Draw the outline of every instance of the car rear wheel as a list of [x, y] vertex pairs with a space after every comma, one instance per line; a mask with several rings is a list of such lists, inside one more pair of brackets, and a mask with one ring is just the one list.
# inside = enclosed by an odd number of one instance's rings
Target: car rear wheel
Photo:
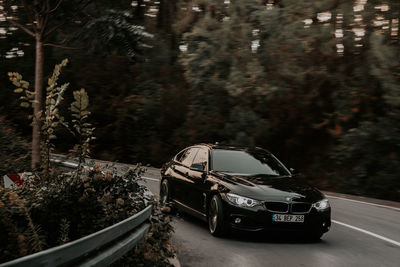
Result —
[[209, 230], [212, 235], [217, 236], [222, 236], [227, 233], [227, 228], [223, 220], [223, 209], [222, 202], [219, 196], [218, 195], [214, 195], [211, 200], [209, 205], [208, 214], [208, 218]]
[[172, 213], [175, 211], [175, 208], [169, 203], [170, 199], [170, 193], [169, 188], [170, 190], [169, 184], [167, 179], [163, 179], [160, 186], [160, 204], [161, 208], [165, 210], [165, 209], [169, 208], [169, 212]]

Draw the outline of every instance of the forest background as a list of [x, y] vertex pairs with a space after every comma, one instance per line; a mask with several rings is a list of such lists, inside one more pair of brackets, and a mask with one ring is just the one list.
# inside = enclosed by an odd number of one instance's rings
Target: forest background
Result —
[[[70, 82], [70, 88], [85, 88], [89, 95], [91, 116], [96, 138], [91, 149], [93, 158], [131, 163], [140, 162], [158, 167], [183, 148], [196, 143], [214, 142], [267, 148], [287, 165], [300, 171], [302, 178], [322, 189], [400, 201], [400, 42], [399, 33], [400, 1], [369, 0], [324, 0], [320, 1], [272, 0], [176, 0], [146, 0], [130, 1], [88, 1], [87, 9], [78, 11], [96, 15], [89, 21], [71, 20], [73, 25], [54, 32], [52, 42], [58, 44], [44, 47], [44, 80], [49, 79], [54, 65], [67, 57], [70, 62], [60, 79]], [[9, 22], [0, 14], [0, 157], [3, 172], [12, 172], [7, 167], [20, 160], [22, 168], [29, 169], [29, 144], [32, 132], [27, 111], [19, 106], [19, 95], [13, 93], [14, 88], [6, 73], [17, 71], [33, 84], [34, 78], [35, 50], [34, 40]], [[24, 21], [23, 1], [0, 1], [0, 10], [9, 9], [9, 15]], [[56, 151], [67, 154], [72, 137], [61, 128], [57, 132]], [[133, 25], [139, 25], [137, 39], [127, 40], [118, 35], [118, 30], [128, 28]], [[62, 8], [73, 11], [72, 1], [60, 1]], [[72, 90], [65, 93], [66, 103], [73, 99]], [[62, 23], [67, 17], [62, 13], [55, 18]]]

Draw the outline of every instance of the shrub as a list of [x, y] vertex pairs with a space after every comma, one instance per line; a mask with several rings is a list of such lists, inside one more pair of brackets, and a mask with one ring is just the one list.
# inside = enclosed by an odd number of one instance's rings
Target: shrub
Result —
[[[62, 68], [67, 64], [67, 60], [63, 60], [61, 64], [56, 65], [53, 74], [48, 83], [45, 106], [43, 112], [30, 116], [34, 123], [41, 123], [41, 168], [35, 170], [31, 178], [20, 188], [0, 189], [0, 262], [7, 261], [71, 241], [85, 236], [119, 222], [131, 216], [144, 209], [148, 204], [153, 204], [153, 213], [151, 217], [151, 227], [144, 245], [138, 247], [118, 263], [124, 265], [141, 265], [164, 266], [170, 265], [167, 258], [173, 255], [169, 242], [172, 229], [168, 216], [162, 214], [156, 201], [145, 195], [146, 188], [138, 182], [143, 169], [138, 165], [133, 169], [127, 169], [123, 174], [119, 174], [115, 168], [111, 166], [103, 167], [95, 164], [92, 168], [85, 169], [83, 164], [89, 153], [90, 140], [94, 140], [92, 126], [88, 120], [89, 113], [88, 109], [89, 99], [84, 89], [73, 92], [74, 100], [70, 108], [72, 119], [70, 126], [60, 114], [59, 107], [68, 84], [58, 85], [57, 81]], [[55, 146], [52, 141], [55, 137], [55, 130], [60, 125], [64, 126], [76, 137], [77, 143], [70, 152], [78, 158], [78, 166], [74, 172], [65, 173], [51, 167], [50, 160], [51, 153]], [[17, 73], [9, 73], [10, 78], [14, 85], [18, 87], [15, 92], [21, 95], [21, 106], [29, 108], [34, 104], [33, 92], [29, 90], [29, 83], [22, 80], [22, 76]], [[0, 120], [0, 142], [10, 143], [9, 136], [3, 134]], [[15, 164], [11, 164], [11, 168], [21, 169]]]
[[14, 173], [17, 171], [23, 172], [25, 170], [29, 170], [30, 166], [30, 147], [28, 143], [17, 135], [15, 131], [3, 117], [0, 117], [0, 175], [0, 179], [2, 179], [2, 176], [8, 173]]
[[110, 171], [96, 164], [91, 170], [85, 172], [79, 177], [53, 170], [51, 174], [54, 177], [47, 182], [37, 177], [30, 179], [23, 188], [0, 189], [0, 262], [8, 261], [35, 252], [71, 241], [105, 228], [135, 214], [145, 208], [149, 204], [153, 204], [154, 208], [151, 220], [151, 229], [144, 245], [133, 251], [121, 261], [122, 264], [129, 263], [164, 266], [168, 265], [167, 257], [172, 255], [171, 248], [167, 246], [169, 241], [172, 228], [169, 223], [169, 218], [162, 214], [155, 201], [144, 196], [145, 188], [138, 183], [143, 170], [139, 165], [134, 169], [130, 169], [121, 175], [114, 170]]

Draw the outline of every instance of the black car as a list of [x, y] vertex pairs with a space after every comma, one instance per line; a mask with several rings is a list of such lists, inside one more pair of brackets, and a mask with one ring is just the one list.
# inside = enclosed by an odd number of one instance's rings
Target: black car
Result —
[[211, 234], [218, 236], [225, 233], [232, 228], [242, 230], [252, 231], [269, 230], [292, 230], [308, 234], [312, 238], [318, 239], [329, 230], [331, 223], [330, 215], [331, 211], [329, 203], [321, 192], [297, 178], [271, 153], [261, 148], [246, 148], [206, 144], [201, 144], [189, 147], [181, 151], [169, 162], [165, 164], [161, 170], [160, 199], [162, 205], [171, 205], [171, 208], [177, 208], [207, 221]]

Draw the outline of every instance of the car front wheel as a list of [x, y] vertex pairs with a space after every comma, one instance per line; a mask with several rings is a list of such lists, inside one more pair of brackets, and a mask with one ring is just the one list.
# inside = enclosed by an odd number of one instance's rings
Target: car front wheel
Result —
[[168, 201], [168, 195], [169, 191], [168, 184], [168, 180], [164, 179], [161, 184], [160, 187], [160, 202], [161, 206], [166, 206]]
[[221, 199], [218, 195], [214, 195], [211, 200], [209, 205], [208, 214], [208, 218], [209, 230], [212, 235], [216, 236], [220, 236], [224, 235], [227, 231], [227, 228], [224, 223], [223, 218], [223, 208]]

